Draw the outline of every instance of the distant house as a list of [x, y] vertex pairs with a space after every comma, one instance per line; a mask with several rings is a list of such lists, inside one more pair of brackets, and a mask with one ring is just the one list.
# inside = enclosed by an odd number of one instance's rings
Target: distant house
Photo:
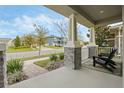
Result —
[[59, 37], [51, 35], [52, 36], [48, 36], [47, 39], [47, 45], [50, 46], [64, 46], [66, 42], [66, 41], [63, 37]]
[[0, 38], [0, 43], [4, 43], [8, 45], [6, 46], [11, 46], [12, 42], [12, 39], [10, 38]]

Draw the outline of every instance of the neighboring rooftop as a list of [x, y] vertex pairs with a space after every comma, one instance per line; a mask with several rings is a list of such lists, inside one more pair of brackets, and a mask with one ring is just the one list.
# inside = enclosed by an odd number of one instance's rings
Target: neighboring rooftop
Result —
[[53, 36], [55, 35], [49, 35], [51, 36], [47, 36], [47, 38], [59, 38], [60, 39], [65, 37]]
[[8, 42], [12, 39], [10, 38], [0, 38], [0, 42], [3, 41], [8, 41]]

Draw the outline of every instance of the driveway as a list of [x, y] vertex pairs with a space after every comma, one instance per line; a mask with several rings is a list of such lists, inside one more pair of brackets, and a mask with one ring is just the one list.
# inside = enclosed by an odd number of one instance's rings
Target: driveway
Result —
[[[39, 55], [39, 51], [32, 51], [28, 52], [22, 52], [10, 53], [6, 53], [6, 56], [7, 60], [14, 58], [14, 59], [17, 58], [24, 58], [28, 57], [37, 56]], [[41, 55], [48, 54], [56, 53], [63, 52], [64, 52], [64, 49], [43, 49], [45, 50], [41, 50]]]

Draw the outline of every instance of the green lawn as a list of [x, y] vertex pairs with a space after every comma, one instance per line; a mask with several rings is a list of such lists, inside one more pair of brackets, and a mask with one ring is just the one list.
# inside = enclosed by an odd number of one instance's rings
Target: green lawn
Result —
[[54, 54], [59, 55], [60, 54], [64, 54], [62, 52], [60, 53], [55, 53], [49, 54], [45, 54], [41, 56], [36, 56], [24, 58], [21, 58], [22, 61], [25, 61], [35, 59], [39, 58], [48, 57]]
[[46, 67], [47, 65], [50, 61], [49, 59], [47, 60], [40, 61], [33, 63], [41, 67]]
[[17, 52], [23, 52], [32, 51], [36, 51], [37, 49], [28, 48], [24, 47], [26, 48], [20, 48], [8, 47], [7, 51], [8, 53]]
[[[41, 67], [46, 67], [47, 65], [50, 61], [50, 59], [46, 59], [48, 60], [44, 60], [33, 63]], [[65, 62], [62, 60], [57, 60], [57, 62]]]
[[[38, 49], [34, 49], [25, 47], [16, 48], [14, 47], [8, 47], [7, 52], [10, 53], [19, 52], [23, 52], [34, 51], [38, 51]], [[61, 49], [64, 47], [51, 46], [47, 46], [46, 48]], [[42, 47], [43, 50], [45, 47]]]

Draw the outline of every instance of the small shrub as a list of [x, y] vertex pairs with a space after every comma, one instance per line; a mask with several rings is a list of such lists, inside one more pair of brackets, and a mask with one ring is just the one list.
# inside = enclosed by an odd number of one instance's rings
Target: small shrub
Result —
[[19, 59], [12, 59], [8, 61], [7, 64], [7, 73], [14, 73], [20, 71], [22, 71], [23, 67], [23, 62]]
[[58, 58], [56, 54], [54, 54], [50, 56], [50, 61], [52, 61], [56, 62]]
[[60, 66], [58, 62], [51, 62], [47, 65], [46, 69], [47, 67], [47, 70], [51, 71], [52, 70], [59, 68]]
[[59, 58], [60, 60], [64, 60], [64, 54], [62, 52], [60, 55], [59, 53]]
[[21, 81], [26, 79], [28, 77], [22, 72], [19, 71], [14, 73], [8, 74], [8, 84], [13, 84]]

